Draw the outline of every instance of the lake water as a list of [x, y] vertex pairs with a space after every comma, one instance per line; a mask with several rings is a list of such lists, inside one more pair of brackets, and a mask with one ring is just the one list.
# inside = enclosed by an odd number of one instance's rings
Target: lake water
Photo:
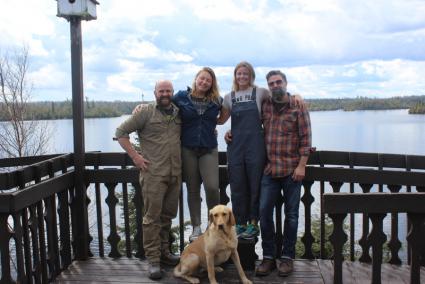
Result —
[[[425, 115], [409, 115], [407, 110], [386, 110], [382, 111], [355, 111], [351, 112], [335, 111], [311, 112], [311, 118], [313, 138], [313, 145], [319, 150], [329, 150], [359, 152], [372, 152], [425, 155]], [[116, 128], [127, 116], [115, 118], [85, 119], [85, 143], [86, 151], [96, 151], [109, 152], [122, 151], [117, 142], [112, 140]], [[50, 151], [60, 153], [73, 151], [72, 120], [55, 120], [48, 123], [55, 129], [55, 134], [50, 142]], [[230, 120], [224, 126], [218, 126], [219, 151], [225, 151], [226, 147], [223, 137], [226, 130], [230, 128]]]
[[[385, 111], [355, 111], [351, 112], [335, 111], [311, 112], [311, 118], [313, 138], [313, 144], [318, 151], [322, 150], [406, 154], [425, 155], [425, 115], [409, 115], [407, 110], [387, 110]], [[112, 140], [116, 128], [127, 116], [115, 118], [85, 119], [85, 151], [122, 152], [118, 142]], [[49, 145], [51, 153], [73, 152], [73, 141], [72, 120], [54, 120], [48, 122], [54, 133]], [[92, 245], [95, 253], [97, 244], [94, 203], [94, 190], [90, 187], [87, 192], [92, 201], [89, 208], [91, 231], [94, 238]], [[230, 121], [222, 126], [218, 126], [219, 151], [226, 151], [226, 145], [223, 138], [224, 134], [230, 127]], [[312, 209], [316, 217], [319, 212], [319, 203], [320, 197], [318, 185], [314, 185], [312, 193], [315, 199]], [[400, 219], [400, 239], [405, 243], [406, 231], [406, 217], [401, 214]], [[104, 235], [106, 239], [109, 233], [108, 224], [109, 220], [107, 207], [103, 206]], [[303, 232], [304, 220], [304, 210], [301, 204], [300, 214], [299, 233]], [[356, 240], [360, 235], [360, 223], [361, 218], [359, 214], [356, 218]], [[207, 217], [206, 206], [202, 206], [203, 228], [207, 223]], [[184, 212], [185, 220], [189, 218], [187, 204], [185, 204]], [[261, 245], [259, 241], [256, 248], [257, 253], [261, 256]], [[389, 219], [387, 216], [384, 227], [389, 228]], [[406, 257], [405, 249], [400, 254], [404, 261]], [[106, 198], [106, 189], [102, 193], [102, 199]], [[185, 240], [190, 233], [190, 229], [185, 232]], [[347, 187], [343, 187], [343, 191], [348, 190]], [[230, 191], [228, 187], [227, 192], [230, 197]], [[176, 218], [173, 224], [178, 224]], [[118, 211], [117, 217], [121, 215]]]

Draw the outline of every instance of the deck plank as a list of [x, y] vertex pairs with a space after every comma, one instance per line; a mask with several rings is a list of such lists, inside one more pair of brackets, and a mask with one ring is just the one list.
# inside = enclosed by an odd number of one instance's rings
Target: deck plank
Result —
[[[148, 267], [147, 261], [134, 258], [127, 258], [123, 257], [118, 259], [106, 258], [91, 258], [86, 261], [74, 261], [67, 270], [62, 272], [57, 278], [54, 283], [62, 284], [91, 283], [107, 283], [111, 284], [124, 283], [188, 283], [183, 280], [176, 278], [172, 275], [172, 268], [169, 267], [165, 269], [163, 278], [159, 281], [149, 280], [147, 271]], [[268, 283], [284, 283], [299, 284], [303, 283], [316, 284], [322, 284], [333, 283], [333, 265], [331, 260], [305, 260], [297, 259], [294, 264], [294, 271], [289, 277], [279, 277], [275, 269], [270, 275], [263, 277], [256, 277], [254, 271], [246, 271], [247, 277], [255, 283], [265, 284]], [[370, 283], [371, 275], [371, 265], [363, 263], [345, 261], [343, 267], [343, 271], [344, 283]], [[382, 269], [382, 283], [390, 284], [409, 283], [409, 266], [399, 266], [387, 264], [383, 264]], [[216, 274], [218, 283], [241, 283], [235, 267], [230, 264], [224, 266], [224, 271]], [[209, 283], [207, 273], [205, 272], [200, 275], [201, 283]], [[421, 268], [421, 279], [425, 280], [425, 268]]]

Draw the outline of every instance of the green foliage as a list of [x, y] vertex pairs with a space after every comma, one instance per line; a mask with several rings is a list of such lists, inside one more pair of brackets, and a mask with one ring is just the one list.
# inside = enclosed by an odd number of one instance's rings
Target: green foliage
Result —
[[419, 103], [425, 103], [425, 96], [406, 96], [402, 97], [396, 97], [379, 99], [377, 98], [359, 97], [355, 98], [333, 99], [310, 99], [306, 100], [310, 111], [338, 110], [350, 111], [359, 110], [378, 110], [401, 109], [406, 109], [410, 108]]
[[[314, 240], [312, 247], [313, 255], [319, 258], [320, 254], [320, 217], [312, 216], [311, 225], [311, 232], [313, 236]], [[333, 228], [333, 224], [330, 218], [326, 215], [324, 224], [325, 230], [325, 255], [329, 257], [333, 255], [333, 248], [331, 243], [328, 237], [332, 234]], [[296, 258], [300, 258], [304, 253], [305, 249], [300, 237], [298, 237], [296, 245]], [[349, 247], [348, 242], [344, 244], [343, 251], [343, 255], [346, 259], [349, 255]], [[348, 225], [344, 222], [344, 231], [348, 234]]]
[[[38, 120], [61, 119], [72, 119], [72, 102], [68, 100], [64, 101], [59, 101], [53, 102], [51, 101], [35, 102], [28, 103], [28, 110], [24, 119], [27, 120]], [[86, 118], [118, 117], [125, 114], [130, 114], [134, 108], [140, 102], [130, 102], [118, 101], [110, 102], [104, 101], [90, 102], [86, 97], [86, 101], [84, 105], [84, 113]], [[0, 103], [0, 121], [7, 120], [4, 104]]]
[[[425, 113], [425, 96], [405, 96], [403, 97], [397, 97], [381, 99], [363, 97], [339, 99], [306, 99], [310, 111], [342, 110], [346, 111], [363, 110], [405, 109], [409, 109], [409, 113], [416, 114], [421, 114]], [[69, 99], [65, 101], [53, 101], [34, 102], [28, 103], [29, 109], [26, 114], [25, 120], [72, 119], [72, 103]], [[86, 118], [117, 117], [126, 114], [131, 114], [132, 110], [141, 102], [109, 101], [91, 101], [86, 97], [84, 106]], [[5, 106], [0, 102], [0, 121], [7, 121]]]
[[425, 114], [425, 103], [423, 102], [419, 102], [414, 105], [414, 106], [409, 109], [409, 114]]
[[[312, 246], [313, 255], [318, 258], [320, 255], [320, 217], [312, 216], [311, 225], [312, 234], [314, 238]], [[329, 238], [333, 231], [333, 223], [331, 219], [326, 215], [324, 224], [325, 230], [325, 254], [328, 258], [332, 258], [333, 254], [333, 248]], [[301, 240], [301, 237], [298, 237], [296, 245], [296, 258], [300, 258], [304, 253], [304, 245]], [[391, 257], [391, 252], [388, 246], [388, 241], [383, 246], [383, 263], [388, 262]], [[350, 257], [350, 251], [349, 242], [347, 241], [343, 247], [343, 256], [347, 261]], [[344, 223], [344, 230], [348, 237], [349, 236], [349, 232], [348, 217]], [[355, 249], [354, 253], [356, 259], [360, 258], [361, 254], [361, 249]], [[403, 250], [403, 247], [400, 248]]]

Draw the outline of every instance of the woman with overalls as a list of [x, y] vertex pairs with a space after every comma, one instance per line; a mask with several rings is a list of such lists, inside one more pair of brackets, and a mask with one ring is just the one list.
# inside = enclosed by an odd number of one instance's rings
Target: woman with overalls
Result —
[[232, 91], [224, 97], [223, 107], [223, 111], [227, 116], [231, 116], [231, 127], [232, 141], [228, 144], [227, 151], [229, 181], [231, 192], [232, 209], [236, 220], [236, 232], [239, 237], [244, 238], [252, 238], [258, 236], [259, 230], [257, 223], [259, 216], [259, 205], [260, 183], [265, 163], [266, 155], [262, 125], [261, 120], [261, 102], [270, 95], [266, 89], [254, 86], [255, 73], [252, 65], [247, 62], [241, 62], [235, 66]]
[[[219, 124], [224, 122], [231, 116], [231, 132], [226, 133], [226, 138], [228, 138], [227, 156], [229, 180], [233, 213], [234, 213], [236, 221], [236, 232], [239, 238], [250, 239], [257, 237], [259, 233], [259, 228], [257, 223], [259, 219], [259, 201], [261, 180], [266, 160], [266, 153], [262, 123], [261, 118], [261, 103], [271, 95], [266, 88], [257, 87], [254, 83], [255, 77], [255, 73], [254, 69], [250, 63], [243, 61], [235, 66], [232, 91], [225, 95], [222, 108], [222, 115], [219, 120]], [[295, 95], [296, 104], [302, 102], [301, 96]]]

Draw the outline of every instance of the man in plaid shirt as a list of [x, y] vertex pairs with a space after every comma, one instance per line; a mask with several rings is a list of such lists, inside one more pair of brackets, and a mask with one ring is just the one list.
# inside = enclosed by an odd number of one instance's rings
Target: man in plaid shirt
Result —
[[[262, 116], [265, 135], [265, 141], [267, 153], [267, 162], [261, 182], [260, 207], [260, 219], [263, 255], [263, 262], [255, 269], [258, 276], [268, 275], [276, 266], [276, 249], [282, 250], [282, 255], [278, 264], [279, 276], [288, 276], [293, 270], [293, 260], [295, 256], [295, 247], [297, 235], [301, 182], [305, 175], [305, 169], [311, 147], [311, 127], [309, 114], [305, 105], [296, 106], [291, 95], [286, 91], [287, 83], [285, 74], [278, 70], [272, 70], [265, 76], [272, 96], [262, 104]], [[285, 220], [284, 225], [283, 248], [276, 248], [275, 235], [275, 227], [273, 219], [274, 206], [283, 190]]]

